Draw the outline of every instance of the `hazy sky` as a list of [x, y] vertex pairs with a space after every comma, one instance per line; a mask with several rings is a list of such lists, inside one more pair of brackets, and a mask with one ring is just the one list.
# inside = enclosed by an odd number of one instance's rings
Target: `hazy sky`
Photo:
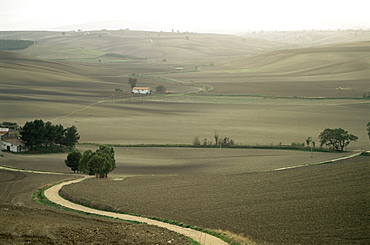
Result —
[[124, 1], [114, 0], [93, 1], [89, 0], [0, 0], [0, 30], [21, 30], [42, 29], [93, 22], [117, 20], [130, 21], [149, 21], [166, 23], [165, 28], [187, 28], [187, 31], [197, 31], [201, 29], [228, 29], [240, 31], [253, 30], [280, 30], [313, 29], [332, 29], [356, 27], [370, 28], [370, 17], [368, 0], [353, 0], [349, 1], [335, 0], [229, 0], [202, 0], [128, 0]]

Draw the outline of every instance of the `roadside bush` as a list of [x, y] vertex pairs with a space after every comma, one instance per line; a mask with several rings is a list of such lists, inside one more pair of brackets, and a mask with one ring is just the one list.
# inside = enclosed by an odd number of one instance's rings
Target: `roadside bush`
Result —
[[193, 141], [193, 145], [196, 146], [217, 146], [215, 147], [222, 146], [231, 147], [235, 145], [235, 144], [234, 140], [233, 140], [228, 137], [221, 138], [217, 133], [216, 131], [214, 137], [215, 142], [214, 144], [212, 140], [208, 140], [207, 138], [202, 139], [202, 144], [200, 140], [199, 141], [199, 136], [194, 137]]
[[193, 143], [194, 146], [199, 146], [200, 145], [200, 141], [198, 136], [196, 136], [195, 138], [194, 136]]

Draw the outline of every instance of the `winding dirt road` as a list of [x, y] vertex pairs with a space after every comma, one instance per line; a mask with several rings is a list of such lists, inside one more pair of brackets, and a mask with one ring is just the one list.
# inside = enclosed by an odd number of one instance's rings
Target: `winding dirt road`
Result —
[[166, 223], [146, 218], [124, 214], [122, 214], [94, 209], [77, 204], [71, 202], [61, 197], [58, 193], [62, 186], [80, 182], [90, 177], [85, 177], [80, 179], [64, 182], [53, 186], [45, 191], [46, 198], [53, 202], [68, 208], [94, 214], [102, 215], [110, 217], [117, 218], [125, 220], [142, 222], [151, 225], [156, 225], [189, 237], [203, 245], [227, 245], [229, 244], [216, 237], [206, 233], [188, 228], [186, 228]]
[[[85, 212], [88, 213], [102, 215], [109, 217], [117, 218], [130, 221], [135, 221], [157, 226], [164, 228], [189, 237], [203, 245], [227, 245], [229, 244], [216, 237], [206, 233], [188, 228], [186, 228], [166, 223], [142, 217], [99, 210], [87, 207], [73, 203], [63, 198], [59, 195], [59, 191], [63, 186], [79, 182], [85, 180], [89, 178], [95, 178], [90, 176], [84, 176], [84, 177], [60, 183], [49, 188], [44, 192], [47, 199], [64, 207]], [[37, 171], [33, 170], [19, 169], [14, 168], [5, 166], [0, 166], [0, 169], [14, 171], [33, 173], [45, 174], [66, 175], [62, 173], [50, 172]]]

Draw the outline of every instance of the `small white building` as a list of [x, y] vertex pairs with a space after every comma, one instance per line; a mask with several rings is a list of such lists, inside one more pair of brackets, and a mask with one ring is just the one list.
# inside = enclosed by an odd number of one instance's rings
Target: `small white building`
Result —
[[14, 138], [2, 138], [1, 141], [1, 146], [2, 150], [4, 150], [12, 152], [26, 152], [28, 151], [28, 147], [26, 146], [24, 141], [20, 139]]
[[150, 87], [135, 87], [132, 89], [132, 93], [139, 94], [151, 94], [152, 90], [151, 91]]
[[0, 149], [4, 151], [17, 152], [27, 152], [28, 148], [25, 144], [25, 142], [17, 137], [17, 132], [13, 130], [6, 128], [0, 128]]

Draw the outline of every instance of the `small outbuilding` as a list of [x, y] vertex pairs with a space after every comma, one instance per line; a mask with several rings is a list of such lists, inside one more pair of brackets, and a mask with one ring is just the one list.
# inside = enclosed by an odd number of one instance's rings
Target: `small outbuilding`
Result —
[[26, 146], [24, 141], [20, 139], [14, 138], [2, 138], [1, 140], [1, 144], [2, 150], [4, 150], [12, 152], [26, 152], [28, 151], [28, 147]]
[[16, 152], [27, 152], [28, 148], [23, 140], [19, 139], [17, 131], [7, 128], [0, 128], [0, 149], [5, 151]]
[[151, 94], [152, 90], [151, 91], [150, 87], [133, 87], [132, 89], [132, 93], [139, 94]]

